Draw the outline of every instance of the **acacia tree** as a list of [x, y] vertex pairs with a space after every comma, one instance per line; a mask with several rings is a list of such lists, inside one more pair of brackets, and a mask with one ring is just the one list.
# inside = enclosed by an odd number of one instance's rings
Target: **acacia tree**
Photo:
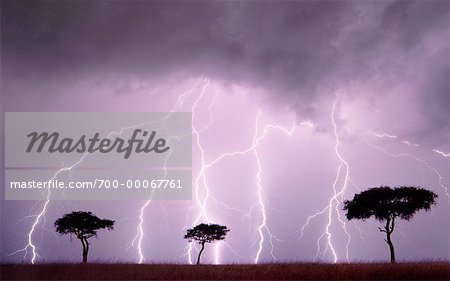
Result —
[[91, 212], [76, 211], [65, 215], [61, 218], [57, 219], [54, 224], [57, 232], [62, 235], [65, 234], [75, 235], [81, 241], [83, 248], [83, 263], [87, 263], [87, 258], [89, 250], [89, 244], [88, 239], [94, 236], [97, 237], [97, 231], [101, 229], [113, 230], [113, 228], [115, 221], [107, 219], [101, 219], [91, 213]]
[[379, 228], [380, 232], [384, 232], [386, 236], [385, 242], [389, 245], [391, 263], [395, 263], [395, 252], [391, 237], [395, 227], [395, 222], [396, 218], [403, 219], [409, 221], [419, 209], [427, 211], [431, 209], [431, 206], [436, 204], [437, 195], [433, 192], [419, 187], [402, 187], [392, 188], [385, 186], [372, 188], [355, 195], [353, 199], [344, 201], [344, 208], [347, 212], [346, 216], [348, 220], [356, 219], [360, 219], [364, 220], [373, 217], [381, 222], [385, 222], [384, 226]]
[[199, 264], [201, 255], [204, 249], [206, 243], [210, 243], [215, 241], [224, 240], [226, 235], [230, 230], [226, 226], [222, 226], [217, 224], [205, 224], [203, 223], [198, 225], [191, 229], [187, 229], [187, 234], [183, 237], [190, 242], [197, 241], [201, 245], [201, 249], [199, 252], [197, 260], [197, 264]]

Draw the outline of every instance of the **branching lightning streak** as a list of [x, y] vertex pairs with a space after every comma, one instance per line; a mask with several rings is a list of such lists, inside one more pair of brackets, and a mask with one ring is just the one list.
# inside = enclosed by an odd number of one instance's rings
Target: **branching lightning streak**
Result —
[[364, 141], [370, 146], [392, 157], [398, 158], [399, 157], [405, 157], [413, 159], [417, 161], [422, 164], [434, 173], [435, 173], [438, 178], [438, 181], [440, 186], [444, 191], [447, 197], [448, 201], [449, 205], [450, 203], [450, 195], [448, 189], [448, 187], [444, 184], [444, 180], [440, 172], [426, 161], [422, 159], [411, 154], [405, 153], [399, 153], [395, 154], [390, 152], [385, 149], [375, 145], [369, 142], [363, 138]]
[[[398, 139], [398, 136], [389, 134], [381, 134], [370, 131], [366, 132], [378, 138], [385, 138]], [[432, 149], [433, 152], [438, 154], [444, 157], [450, 157], [450, 153], [447, 153], [441, 150], [436, 149]], [[401, 140], [401, 143], [408, 145], [408, 146], [419, 147], [420, 145], [416, 143], [411, 143], [410, 141], [406, 140]]]
[[[256, 148], [257, 142], [258, 130], [259, 118], [261, 114], [261, 111], [258, 111], [255, 128], [255, 134], [253, 142], [254, 146], [253, 150], [257, 165], [257, 170], [256, 181], [258, 197], [258, 204], [260, 208], [262, 219], [261, 223], [258, 228], [259, 236], [260, 236], [259, 247], [254, 260], [254, 263], [257, 264], [259, 260], [260, 254], [261, 254], [264, 242], [264, 236], [263, 229], [265, 229], [272, 238], [272, 235], [266, 223], [267, 221], [266, 209], [262, 193], [262, 187], [261, 182], [262, 178], [261, 176], [262, 170], [259, 156]], [[273, 246], [272, 239], [270, 239], [270, 243], [272, 247], [271, 253], [274, 259], [276, 259], [273, 254]]]
[[[267, 220], [266, 207], [264, 201], [263, 194], [263, 190], [261, 182], [262, 178], [262, 170], [260, 158], [258, 152], [257, 147], [259, 143], [266, 135], [269, 129], [275, 129], [280, 130], [289, 136], [292, 136], [297, 126], [294, 126], [289, 130], [277, 125], [273, 125], [267, 124], [264, 128], [262, 136], [258, 138], [259, 118], [261, 114], [261, 111], [258, 111], [255, 128], [255, 133], [253, 141], [253, 150], [257, 165], [257, 170], [256, 181], [258, 197], [258, 204], [262, 217], [261, 223], [258, 228], [258, 232], [260, 237], [259, 243], [259, 247], [254, 259], [254, 263], [256, 264], [259, 262], [260, 256], [262, 252], [264, 243], [264, 230], [266, 231], [269, 237], [269, 242], [271, 246], [271, 250], [270, 252], [273, 259], [277, 260], [274, 254], [274, 248], [273, 239], [280, 240], [274, 236], [267, 225]], [[314, 126], [309, 122], [300, 125]]]
[[[192, 120], [193, 118], [192, 129], [193, 135], [195, 138], [196, 145], [200, 152], [200, 170], [198, 175], [195, 180], [195, 191], [196, 205], [200, 208], [200, 212], [194, 220], [193, 225], [197, 225], [202, 218], [208, 223], [212, 222], [207, 210], [207, 202], [209, 198], [210, 190], [207, 181], [205, 165], [205, 152], [203, 147], [200, 141], [200, 134], [199, 130], [195, 127], [195, 115], [198, 104], [206, 92], [209, 83], [205, 83], [204, 87], [202, 89], [200, 94], [193, 104], [192, 109]], [[194, 247], [193, 243], [189, 243], [187, 250], [188, 260], [190, 264], [193, 264], [192, 255], [192, 251]], [[219, 247], [217, 242], [215, 248], [215, 263], [219, 263]], [[203, 199], [200, 197], [201, 185], [205, 193]], [[211, 126], [212, 122], [211, 120], [210, 124]]]
[[384, 137], [393, 139], [397, 139], [397, 136], [384, 133], [382, 134], [376, 133], [372, 131], [367, 132], [379, 138], [384, 138]]
[[[435, 173], [439, 180], [439, 184], [440, 186], [444, 191], [448, 199], [449, 205], [450, 203], [450, 196], [447, 185], [445, 186], [443, 178], [440, 172], [426, 161], [420, 158], [408, 153], [401, 153], [395, 154], [390, 152], [385, 149], [375, 145], [366, 140], [365, 138], [361, 136], [365, 143], [370, 146], [392, 157], [402, 157], [400, 156], [411, 158], [417, 161], [428, 168], [430, 170], [434, 173]], [[435, 149], [432, 150], [432, 151], [444, 157], [446, 157], [450, 156], [450, 154], [447, 154], [439, 150]], [[380, 138], [383, 138], [383, 135], [375, 134], [368, 132]], [[357, 135], [357, 134], [348, 129], [347, 130], [348, 132], [352, 134]], [[412, 145], [416, 147], [420, 146], [417, 144]], [[402, 143], [408, 142], [404, 140], [403, 139]], [[397, 138], [397, 136], [393, 137]], [[410, 145], [409, 142], [408, 145]]]
[[[257, 167], [258, 171], [256, 175], [256, 184], [258, 192], [258, 204], [260, 208], [261, 212], [262, 219], [261, 223], [258, 228], [259, 236], [260, 240], [259, 241], [259, 247], [254, 260], [255, 263], [258, 263], [262, 250], [264, 243], [264, 236], [263, 229], [265, 229], [272, 238], [272, 236], [268, 227], [267, 226], [267, 221], [266, 208], [262, 194], [261, 176], [262, 170], [261, 166], [261, 162], [259, 158], [258, 152], [256, 149], [256, 144], [258, 133], [259, 116], [261, 115], [261, 111], [258, 111], [258, 114], [256, 118], [255, 135], [253, 139], [253, 143], [254, 147], [253, 152], [255, 156], [256, 162]], [[272, 240], [269, 241], [272, 246], [272, 256], [275, 258], [273, 255], [273, 247]]]
[[[320, 211], [308, 217], [305, 223], [301, 228], [300, 240], [303, 236], [305, 230], [312, 220], [319, 216], [327, 213], [327, 223], [324, 231], [317, 240], [317, 250], [314, 258], [314, 262], [319, 255], [321, 250], [320, 243], [323, 238], [326, 237], [326, 246], [323, 255], [325, 255], [329, 248], [331, 252], [335, 264], [338, 260], [338, 255], [332, 241], [332, 233], [330, 229], [333, 222], [333, 209], [344, 232], [348, 238], [346, 244], [346, 250], [345, 255], [347, 262], [349, 258], [349, 247], [351, 239], [350, 233], [347, 230], [346, 223], [342, 220], [339, 208], [339, 202], [342, 201], [343, 196], [347, 190], [348, 184], [350, 181], [350, 164], [345, 160], [340, 151], [341, 142], [339, 137], [337, 124], [335, 118], [336, 106], [339, 100], [337, 98], [333, 104], [331, 112], [331, 120], [333, 128], [333, 133], [335, 140], [334, 150], [337, 157], [341, 164], [338, 166], [336, 176], [332, 186], [333, 190], [333, 195], [329, 200], [327, 206]], [[339, 190], [337, 186], [342, 175], [344, 172], [343, 184]]]
[[[136, 235], [131, 244], [132, 246], [136, 246], [139, 258], [139, 264], [143, 263], [144, 259], [145, 259], [143, 251], [143, 241], [145, 236], [144, 232], [145, 212], [151, 202], [151, 198], [149, 198], [141, 207], [139, 211], [139, 220], [136, 231]], [[180, 95], [177, 100], [170, 113], [172, 113], [182, 109], [185, 101], [187, 99], [191, 96], [194, 91], [200, 84], [202, 87], [202, 93], [196, 101], [196, 104], [200, 100], [209, 84], [209, 79], [202, 79], [197, 83], [196, 83], [192, 89]], [[166, 169], [164, 169], [165, 173], [164, 174], [164, 178], [166, 175]], [[194, 119], [194, 109], [193, 112], [192, 119]], [[169, 156], [165, 159], [167, 160]], [[153, 193], [152, 192], [151, 197], [152, 197]]]
[[[36, 228], [44, 217], [47, 210], [48, 205], [50, 202], [50, 196], [51, 194], [50, 189], [47, 189], [47, 196], [41, 210], [35, 217], [35, 219], [27, 236], [28, 238], [28, 242], [26, 246], [22, 249], [20, 249], [10, 254], [11, 256], [20, 252], [25, 252], [25, 257], [27, 252], [29, 248], [31, 248], [32, 254], [31, 264], [35, 264], [36, 258], [40, 256], [37, 251], [37, 246], [33, 242], [33, 235]], [[64, 167], [57, 171], [54, 175], [49, 181], [55, 180], [60, 173], [65, 171], [69, 171], [76, 166], [81, 163], [88, 154], [88, 152], [81, 157], [79, 161], [68, 167]]]
[[433, 149], [434, 152], [439, 154], [443, 156], [444, 157], [450, 157], [450, 153], [446, 153], [442, 151], [437, 149]]
[[[346, 224], [341, 218], [340, 213], [338, 209], [340, 201], [342, 201], [342, 198], [347, 189], [348, 183], [350, 179], [350, 167], [348, 162], [344, 159], [339, 150], [340, 145], [340, 141], [339, 136], [337, 132], [337, 125], [335, 121], [335, 114], [336, 104], [338, 103], [338, 99], [333, 103], [333, 108], [331, 114], [331, 118], [333, 126], [333, 130], [336, 142], [335, 149], [336, 154], [343, 165], [345, 170], [344, 182], [340, 192], [336, 193], [336, 184], [333, 185], [333, 189], [335, 193], [334, 199], [336, 202], [335, 208], [338, 219], [340, 222], [344, 231], [348, 237], [346, 245], [346, 259], [348, 262], [349, 256], [349, 246], [351, 237], [346, 228]], [[331, 235], [327, 229], [328, 244], [332, 247], [331, 242]], [[331, 210], [329, 211], [329, 217], [330, 221], [327, 227], [331, 226], [331, 218], [330, 220]], [[337, 257], [333, 249], [333, 254], [335, 257], [334, 262], [337, 262]], [[340, 174], [339, 171], [335, 180], [337, 180]], [[339, 195], [341, 200], [337, 201]], [[331, 209], [331, 204], [329, 208]]]
[[[139, 222], [137, 228], [137, 233], [134, 239], [131, 244], [133, 246], [137, 239], [137, 246], [139, 258], [139, 264], [140, 264], [144, 261], [144, 257], [143, 253], [142, 246], [144, 235], [143, 225], [144, 223], [144, 214], [145, 210], [150, 203], [154, 193], [152, 192], [155, 190], [152, 190], [149, 200], [148, 199], [140, 209], [139, 216]], [[167, 171], [166, 167], [167, 161], [170, 158], [172, 151], [170, 151], [165, 159], [164, 166], [164, 173], [161, 179], [165, 179], [166, 175], [167, 175]]]
[[[230, 152], [221, 154], [214, 160], [208, 163], [207, 164], [204, 158], [204, 150], [200, 145], [198, 132], [194, 127], [194, 135], [196, 135], [197, 145], [201, 153], [201, 167], [200, 172], [196, 180], [196, 198], [201, 210], [200, 213], [193, 222], [194, 225], [198, 223], [202, 217], [207, 221], [211, 221], [206, 212], [206, 201], [209, 199], [215, 200], [209, 193], [206, 174], [207, 170], [226, 158], [237, 156], [243, 156], [249, 153], [253, 152], [256, 162], [257, 170], [256, 179], [258, 203], [255, 205], [260, 207], [259, 208], [262, 217], [260, 225], [258, 227], [258, 231], [260, 239], [258, 245], [258, 249], [253, 262], [258, 263], [263, 248], [265, 237], [263, 232], [267, 232], [269, 236], [269, 242], [271, 246], [271, 254], [274, 259], [276, 259], [273, 253], [274, 249], [273, 240], [279, 240], [271, 232], [267, 225], [267, 219], [266, 208], [263, 197], [263, 188], [261, 182], [263, 172], [257, 148], [263, 138], [264, 139], [270, 129], [280, 130], [290, 136], [292, 135], [296, 127], [295, 125], [289, 130], [277, 125], [267, 124], [260, 135], [259, 130], [259, 122], [261, 111], [258, 111], [255, 127], [255, 132], [251, 146], [249, 148], [239, 151]], [[192, 263], [192, 254], [193, 244], [188, 245], [187, 252], [189, 263]], [[200, 184], [202, 183], [206, 193], [202, 201], [199, 196]], [[218, 246], [216, 246], [215, 257], [215, 262], [218, 263], [218, 254], [219, 256]], [[311, 122], [304, 122], [299, 125], [312, 127], [313, 126]], [[225, 205], [226, 208], [231, 210], [240, 211], [230, 207]]]

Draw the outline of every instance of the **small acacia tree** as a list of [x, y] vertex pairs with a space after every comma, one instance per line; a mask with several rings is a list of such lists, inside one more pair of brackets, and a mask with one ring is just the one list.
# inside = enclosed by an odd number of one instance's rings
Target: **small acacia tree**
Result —
[[94, 236], [97, 237], [97, 231], [101, 229], [113, 230], [113, 228], [115, 221], [107, 219], [101, 219], [91, 213], [91, 212], [76, 211], [65, 215], [61, 218], [57, 219], [54, 224], [57, 232], [62, 235], [63, 234], [74, 234], [81, 241], [83, 248], [83, 263], [87, 263], [87, 259], [89, 250], [89, 244], [88, 239]]
[[419, 209], [427, 211], [431, 209], [431, 206], [436, 204], [437, 195], [431, 191], [417, 187], [398, 187], [393, 189], [384, 185], [380, 187], [372, 188], [355, 195], [353, 199], [344, 201], [344, 208], [347, 212], [346, 216], [348, 220], [356, 219], [360, 219], [364, 220], [373, 217], [381, 222], [385, 222], [384, 227], [379, 227], [380, 232], [384, 232], [386, 236], [385, 242], [389, 245], [391, 263], [395, 263], [395, 252], [391, 237], [394, 230], [396, 217], [402, 219], [409, 221]]
[[204, 249], [206, 243], [210, 243], [215, 241], [224, 240], [226, 235], [230, 230], [226, 226], [222, 226], [217, 224], [205, 224], [203, 223], [198, 225], [193, 228], [187, 230], [187, 234], [183, 237], [189, 241], [189, 242], [196, 241], [201, 245], [201, 249], [199, 252], [197, 260], [197, 264], [201, 263], [200, 262], [201, 255]]

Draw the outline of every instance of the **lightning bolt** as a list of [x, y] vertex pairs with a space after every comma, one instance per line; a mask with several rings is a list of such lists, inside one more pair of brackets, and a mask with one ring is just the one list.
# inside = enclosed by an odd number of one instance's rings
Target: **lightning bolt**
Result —
[[[383, 133], [383, 134], [376, 133], [372, 131], [368, 131], [367, 133], [372, 135], [378, 138], [383, 138], [398, 139], [399, 137], [395, 135], [387, 134]], [[444, 157], [450, 157], [450, 153], [447, 153], [441, 150], [436, 149], [432, 149], [433, 152], [438, 154]], [[407, 140], [401, 140], [401, 144], [402, 143], [406, 145], [415, 147], [419, 147], [420, 145], [416, 143], [413, 143]]]
[[[37, 247], [34, 243], [33, 239], [33, 235], [37, 227], [44, 218], [49, 204], [50, 202], [50, 198], [51, 194], [50, 189], [47, 189], [47, 196], [42, 207], [41, 211], [36, 215], [35, 214], [35, 219], [28, 233], [27, 238], [27, 243], [25, 247], [14, 252], [8, 255], [13, 255], [21, 252], [25, 252], [24, 257], [26, 256], [29, 249], [31, 249], [32, 255], [31, 259], [31, 263], [34, 264], [37, 258], [40, 257], [37, 251]], [[54, 175], [49, 181], [55, 180], [59, 174], [65, 171], [69, 171], [82, 162], [88, 154], [88, 152], [81, 157], [79, 161], [76, 162], [72, 165], [68, 167], [64, 167], [57, 171]]]
[[376, 133], [372, 131], [368, 131], [368, 133], [379, 138], [385, 138], [396, 139], [399, 138], [395, 135], [392, 135], [384, 133], [382, 134]]
[[[256, 180], [258, 199], [258, 203], [262, 217], [262, 220], [258, 228], [259, 235], [260, 237], [259, 246], [258, 250], [254, 259], [254, 263], [257, 264], [259, 260], [263, 248], [264, 242], [264, 234], [263, 230], [265, 230], [271, 238], [273, 237], [267, 225], [267, 221], [266, 208], [263, 197], [262, 192], [262, 183], [261, 185], [262, 176], [261, 178], [262, 169], [258, 152], [256, 148], [258, 139], [257, 140], [258, 132], [259, 118], [262, 111], [258, 111], [255, 128], [256, 126], [255, 134], [253, 142], [254, 146], [253, 150], [257, 165], [257, 171]], [[273, 254], [273, 244], [270, 238], [271, 248], [271, 253], [274, 259], [276, 259]]]
[[[183, 106], [187, 99], [189, 99], [198, 87], [202, 87], [201, 93], [196, 100], [192, 109], [192, 131], [198, 135], [198, 133], [194, 126], [195, 110], [198, 103], [203, 96], [209, 84], [209, 79], [201, 79], [195, 84], [193, 88], [186, 92], [178, 96], [177, 100], [173, 107], [170, 111], [172, 113], [183, 109]], [[143, 241], [145, 236], [144, 232], [145, 216], [146, 209], [150, 206], [153, 193], [152, 191], [150, 198], [143, 204], [139, 210], [139, 221], [136, 229], [136, 233], [135, 237], [132, 242], [131, 245], [136, 247], [139, 259], [138, 261], [140, 265], [145, 259], [143, 249]], [[164, 178], [167, 171], [164, 165]], [[165, 159], [167, 160], [169, 156]]]
[[[330, 200], [327, 208], [328, 212], [328, 221], [325, 230], [326, 235], [327, 239], [327, 247], [331, 250], [335, 264], [339, 260], [334, 246], [332, 242], [332, 234], [330, 230], [332, 223], [332, 218], [333, 206], [339, 222], [340, 222], [343, 230], [348, 237], [346, 245], [346, 260], [348, 261], [349, 252], [348, 251], [351, 237], [346, 228], [346, 224], [341, 218], [339, 210], [338, 211], [339, 202], [342, 201], [342, 197], [347, 189], [348, 183], [350, 179], [350, 168], [349, 164], [343, 157], [340, 151], [341, 142], [339, 137], [338, 130], [335, 118], [335, 114], [336, 106], [339, 100], [337, 98], [333, 104], [331, 115], [331, 119], [333, 127], [333, 132], [335, 139], [335, 144], [334, 149], [337, 157], [341, 163], [338, 167], [335, 180], [333, 184], [333, 190], [334, 194]], [[341, 177], [342, 168], [344, 171], [344, 178], [342, 186], [339, 191], [337, 187], [338, 182]], [[325, 255], [326, 249], [324, 253]]]
[[[210, 189], [207, 180], [207, 170], [226, 158], [237, 156], [243, 156], [252, 152], [255, 159], [257, 170], [256, 177], [256, 187], [258, 203], [250, 209], [248, 216], [254, 207], [258, 205], [261, 216], [261, 220], [258, 226], [259, 242], [254, 262], [258, 264], [265, 240], [265, 233], [268, 234], [271, 247], [270, 253], [275, 260], [273, 240], [281, 241], [273, 235], [267, 225], [267, 215], [266, 206], [263, 194], [262, 177], [263, 172], [259, 154], [257, 148], [260, 143], [266, 136], [269, 130], [279, 130], [291, 136], [297, 126], [294, 126], [290, 129], [286, 129], [278, 125], [267, 124], [263, 129], [261, 134], [259, 133], [261, 110], [259, 110], [256, 117], [255, 132], [252, 143], [249, 148], [237, 151], [224, 153], [220, 155], [215, 159], [208, 163], [205, 160], [205, 150], [201, 144], [199, 131], [194, 126], [193, 132], [196, 137], [197, 146], [200, 152], [201, 160], [201, 166], [200, 171], [195, 181], [196, 191], [196, 201], [200, 211], [198, 215], [192, 224], [195, 225], [202, 219], [207, 222], [211, 222], [211, 218], [208, 214], [206, 206], [209, 199], [217, 201], [210, 193]], [[193, 264], [192, 255], [193, 245], [189, 244], [187, 248], [187, 254], [189, 263]], [[215, 253], [215, 263], [219, 263], [219, 244], [216, 244]], [[298, 123], [302, 126], [314, 127], [310, 121]], [[228, 209], [241, 212], [243, 212], [219, 202], [218, 203]], [[200, 190], [204, 190], [205, 194], [201, 199]], [[202, 93], [197, 101], [204, 95]], [[195, 111], [195, 105], [192, 110]]]
[[[420, 163], [426, 167], [434, 173], [438, 177], [438, 181], [440, 186], [444, 191], [448, 199], [450, 205], [450, 195], [448, 189], [448, 187], [444, 184], [444, 180], [439, 170], [432, 166], [426, 161], [414, 155], [407, 153], [392, 153], [383, 148], [380, 147], [368, 141], [362, 136], [355, 133], [347, 128], [347, 131], [351, 134], [356, 135], [361, 137], [366, 144], [380, 151], [389, 156], [398, 158], [399, 157], [405, 157], [410, 158]], [[432, 151], [444, 157], [449, 157], [450, 155], [445, 153], [442, 151], [434, 149]], [[379, 138], [383, 138], [387, 134], [376, 134], [369, 131], [368, 133], [373, 135]], [[402, 140], [401, 142], [406, 144], [411, 145], [408, 141]], [[411, 144], [415, 147], [419, 147], [419, 144]], [[390, 135], [394, 138], [398, 138], [396, 135]]]
[[402, 157], [410, 158], [420, 163], [426, 167], [430, 170], [437, 176], [440, 187], [443, 189], [447, 197], [449, 205], [450, 203], [450, 195], [447, 187], [444, 182], [444, 179], [440, 171], [431, 165], [426, 161], [414, 155], [407, 153], [392, 153], [383, 148], [371, 143], [364, 138], [362, 137], [363, 141], [368, 145], [375, 149], [380, 151], [389, 156], [397, 158]]
[[[278, 125], [267, 124], [264, 128], [261, 136], [257, 137], [258, 135], [259, 119], [262, 111], [258, 111], [255, 128], [256, 128], [254, 138], [252, 149], [256, 160], [257, 166], [256, 183], [257, 187], [258, 201], [258, 206], [260, 207], [260, 211], [262, 219], [258, 227], [258, 231], [260, 239], [258, 244], [259, 246], [256, 254], [254, 259], [254, 263], [258, 264], [265, 240], [264, 232], [268, 233], [271, 250], [270, 252], [273, 259], [277, 260], [274, 254], [274, 247], [273, 240], [282, 241], [275, 237], [272, 233], [267, 225], [267, 218], [265, 201], [263, 196], [262, 177], [262, 172], [263, 172], [259, 154], [257, 148], [259, 144], [266, 136], [269, 130], [273, 129], [282, 131], [284, 133], [289, 136], [292, 136], [296, 128], [295, 124], [291, 129], [286, 129]], [[311, 127], [315, 126], [310, 122], [300, 122], [299, 124], [303, 126], [307, 126]]]
[[433, 153], [434, 152], [444, 157], [450, 157], [450, 153], [446, 153], [442, 151], [437, 149], [433, 149]]
[[[192, 224], [197, 225], [202, 218], [206, 223], [210, 223], [213, 221], [208, 213], [207, 206], [207, 202], [209, 198], [210, 194], [210, 189], [207, 180], [205, 164], [205, 151], [201, 143], [200, 138], [200, 132], [195, 125], [195, 116], [197, 107], [199, 102], [205, 94], [206, 90], [209, 85], [209, 82], [202, 87], [201, 93], [195, 101], [192, 107], [192, 116], [193, 120], [192, 131], [195, 138], [195, 142], [200, 153], [200, 170], [198, 175], [195, 180], [195, 194], [196, 204], [200, 211], [197, 216], [194, 220]], [[193, 264], [192, 255], [193, 248], [193, 244], [189, 242], [188, 249], [188, 260], [190, 264]], [[219, 252], [218, 243], [216, 243], [215, 248], [215, 263], [219, 263]], [[204, 195], [201, 199], [201, 193], [202, 189], [204, 191]], [[212, 124], [212, 120], [211, 122], [208, 124]]]
[[[326, 237], [326, 243], [325, 250], [322, 252], [324, 257], [329, 249], [335, 264], [338, 260], [338, 256], [336, 250], [336, 248], [333, 243], [333, 236], [331, 230], [333, 222], [333, 214], [335, 214], [340, 225], [347, 237], [345, 257], [348, 262], [349, 258], [349, 247], [351, 239], [350, 233], [348, 232], [346, 224], [341, 217], [339, 209], [339, 204], [342, 200], [343, 196], [347, 190], [348, 185], [351, 181], [350, 176], [350, 166], [349, 164], [342, 155], [341, 150], [341, 144], [336, 121], [335, 116], [336, 107], [339, 101], [337, 98], [333, 104], [330, 116], [333, 129], [333, 134], [335, 141], [334, 151], [340, 163], [337, 169], [335, 180], [332, 185], [333, 193], [332, 197], [329, 199], [328, 203], [321, 211], [309, 216], [301, 228], [300, 240], [302, 238], [307, 227], [308, 227], [312, 220], [322, 215], [326, 214], [327, 220], [324, 231], [317, 240], [317, 250], [313, 260], [315, 261], [321, 252], [321, 241]], [[338, 188], [339, 180], [343, 177], [343, 182], [340, 188]]]

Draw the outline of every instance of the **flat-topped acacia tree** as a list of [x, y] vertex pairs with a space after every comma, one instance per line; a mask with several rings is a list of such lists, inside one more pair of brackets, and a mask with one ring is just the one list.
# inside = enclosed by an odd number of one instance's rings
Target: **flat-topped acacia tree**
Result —
[[395, 221], [397, 218], [409, 221], [413, 217], [415, 213], [421, 210], [429, 211], [431, 206], [436, 204], [437, 195], [431, 191], [417, 187], [410, 187], [404, 186], [395, 188], [391, 188], [387, 186], [372, 188], [355, 195], [353, 199], [344, 201], [344, 208], [347, 212], [346, 216], [348, 220], [357, 219], [365, 220], [373, 217], [377, 220], [385, 223], [383, 228], [379, 227], [380, 232], [384, 232], [386, 236], [385, 242], [389, 245], [391, 263], [395, 263], [395, 252], [391, 237], [395, 227]]
[[57, 219], [54, 224], [57, 232], [62, 235], [65, 234], [75, 235], [81, 241], [83, 248], [83, 263], [87, 263], [87, 259], [89, 250], [89, 244], [88, 239], [94, 236], [97, 237], [97, 231], [101, 229], [113, 230], [113, 228], [115, 221], [107, 219], [101, 219], [91, 213], [91, 212], [76, 211], [65, 215], [61, 218]]
[[216, 224], [205, 224], [203, 223], [198, 225], [193, 228], [187, 230], [187, 234], [183, 237], [189, 241], [189, 242], [196, 241], [201, 245], [201, 249], [199, 252], [196, 264], [200, 264], [200, 259], [206, 243], [210, 243], [215, 241], [224, 240], [226, 235], [230, 230], [225, 226], [220, 225]]

